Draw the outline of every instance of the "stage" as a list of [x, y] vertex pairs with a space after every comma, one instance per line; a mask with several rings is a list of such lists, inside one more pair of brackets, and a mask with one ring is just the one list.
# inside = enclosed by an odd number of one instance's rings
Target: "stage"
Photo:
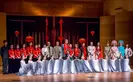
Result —
[[0, 82], [117, 82], [115, 81], [120, 82], [132, 82], [133, 80], [133, 73], [131, 72], [118, 72], [116, 73], [88, 73], [84, 74], [86, 73], [76, 74], [67, 74], [53, 75], [49, 75], [33, 76], [22, 76], [20, 77], [16, 75], [12, 74], [6, 75], [0, 74]]

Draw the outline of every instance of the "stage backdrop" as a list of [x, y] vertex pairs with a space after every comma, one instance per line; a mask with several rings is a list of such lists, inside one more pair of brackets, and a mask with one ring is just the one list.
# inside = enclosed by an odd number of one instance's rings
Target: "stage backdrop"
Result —
[[[84, 38], [88, 40], [86, 43], [89, 44], [90, 41], [94, 41], [95, 43], [99, 41], [99, 18], [85, 18], [67, 17], [54, 17], [34, 16], [15, 16], [7, 15], [7, 38], [10, 44], [14, 44], [14, 45], [18, 44], [22, 45], [20, 44], [26, 43], [25, 38], [27, 36], [32, 36], [34, 38], [33, 43], [35, 44], [39, 44], [44, 45], [42, 44], [46, 43], [46, 39], [51, 42], [52, 46], [54, 46], [56, 41], [58, 40], [60, 41], [59, 37], [68, 38], [70, 43], [72, 43], [74, 45], [76, 43], [78, 43], [78, 39], [80, 38]], [[91, 35], [90, 32], [93, 31], [95, 32], [94, 36]], [[19, 32], [18, 36], [16, 36], [15, 31], [17, 31]], [[61, 30], [61, 24], [62, 26], [62, 33]], [[47, 26], [47, 31], [46, 28], [46, 24]]]

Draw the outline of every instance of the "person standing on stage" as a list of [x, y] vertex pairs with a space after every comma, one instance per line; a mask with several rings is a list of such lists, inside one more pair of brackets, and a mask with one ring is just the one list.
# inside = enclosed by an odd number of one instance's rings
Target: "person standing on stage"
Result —
[[43, 55], [41, 53], [41, 45], [39, 43], [38, 46], [37, 50], [39, 51], [39, 55]]
[[126, 44], [125, 53], [125, 55], [126, 59], [127, 59], [133, 55], [133, 51], [132, 50], [129, 46], [130, 45]]
[[50, 43], [51, 42], [47, 42], [47, 56], [48, 60], [51, 59], [51, 58], [54, 54], [54, 50]]
[[109, 42], [107, 42], [106, 46], [104, 48], [104, 53], [107, 60], [107, 58], [110, 59], [111, 58], [109, 54], [111, 48]]
[[15, 72], [18, 72], [20, 67], [21, 54], [21, 52], [19, 48], [19, 45], [16, 46], [15, 55], [15, 61], [16, 67]]
[[33, 61], [37, 61], [37, 60], [39, 56], [38, 46], [36, 45], [35, 44], [35, 49], [33, 51]]
[[4, 40], [3, 43], [5, 45], [2, 46], [0, 51], [1, 55], [3, 68], [2, 69], [3, 74], [7, 74], [8, 72], [8, 51], [9, 49], [8, 44], [6, 40]]
[[80, 59], [81, 57], [81, 52], [79, 48], [78, 49], [78, 44], [75, 44], [74, 55], [76, 59]]
[[63, 44], [62, 45], [63, 56], [66, 60], [68, 56], [67, 53], [69, 49], [68, 39], [65, 39], [65, 43]]
[[85, 43], [82, 43], [81, 51], [82, 55], [83, 56], [86, 61], [87, 59], [87, 50], [85, 46]]
[[29, 44], [29, 47], [27, 47], [28, 56], [31, 55], [33, 55], [33, 49], [34, 51], [33, 44], [31, 41]]
[[96, 52], [96, 57], [98, 57], [98, 59], [102, 59], [103, 57], [102, 50], [102, 46], [101, 48], [100, 42], [97, 43]]
[[74, 49], [72, 48], [72, 44], [69, 44], [69, 51], [68, 49], [70, 59], [73, 60], [74, 58]]
[[88, 55], [90, 59], [94, 59], [95, 57], [95, 53], [96, 49], [94, 45], [93, 46], [93, 42], [90, 42], [90, 46], [87, 47], [87, 49]]
[[42, 55], [46, 57], [47, 53], [48, 49], [47, 51], [47, 48], [46, 44], [44, 44], [42, 50], [41, 51]]
[[24, 44], [23, 43], [21, 50], [20, 49], [21, 53], [21, 56], [24, 56], [25, 59], [27, 59], [27, 51], [25, 47], [27, 46]]
[[57, 40], [56, 45], [54, 48], [54, 59], [57, 59], [62, 56], [62, 50], [60, 46], [59, 45], [59, 40], [58, 42]]
[[9, 73], [15, 73], [16, 70], [15, 69], [14, 62], [15, 64], [15, 53], [13, 45], [11, 45], [9, 51], [8, 50], [9, 54]]
[[125, 56], [125, 49], [123, 45], [124, 45], [124, 41], [123, 40], [119, 40], [118, 42], [119, 44], [118, 48], [120, 53], [120, 58], [124, 58]]

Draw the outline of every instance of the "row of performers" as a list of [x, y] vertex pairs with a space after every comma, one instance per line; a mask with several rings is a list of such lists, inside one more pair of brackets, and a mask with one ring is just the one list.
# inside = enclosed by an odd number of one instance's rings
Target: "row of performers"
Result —
[[[50, 60], [52, 56], [55, 60], [58, 59], [60, 58], [58, 57], [62, 57], [62, 59], [68, 59], [68, 57], [72, 60], [77, 59], [81, 59], [81, 57], [85, 59], [83, 60], [87, 60], [87, 58], [95, 60], [100, 59], [98, 60], [103, 59], [102, 50], [99, 42], [96, 47], [93, 44], [93, 42], [90, 42], [90, 47], [89, 45], [86, 49], [85, 44], [86, 43], [83, 43], [81, 49], [80, 47], [79, 49], [77, 44], [75, 44], [75, 48], [73, 50], [72, 45], [73, 44], [68, 44], [68, 40], [66, 38], [64, 45], [63, 43], [62, 47], [59, 46], [59, 42], [57, 40], [56, 45], [54, 48], [50, 46], [50, 42], [47, 43], [47, 47], [45, 44], [41, 50], [40, 45], [35, 45], [35, 47], [34, 49], [32, 43], [30, 43], [29, 47], [26, 48], [24, 43], [23, 47], [20, 49], [19, 50], [19, 46], [18, 44], [15, 50], [13, 49], [13, 45], [10, 46], [9, 55], [10, 62], [9, 63], [9, 73], [14, 73], [18, 72], [19, 68], [20, 68], [20, 64], [21, 56], [23, 55], [25, 57], [26, 61], [26, 64], [28, 60], [30, 55], [32, 55], [33, 58], [32, 59], [34, 62], [38, 60], [38, 58], [41, 54], [41, 56], [46, 56], [47, 60]], [[106, 57], [106, 58], [111, 59], [117, 59], [122, 58], [120, 59], [124, 58], [128, 59], [131, 55], [132, 57], [132, 51], [127, 44], [125, 49], [123, 45], [124, 43], [121, 39], [119, 42], [119, 46], [117, 46], [117, 41], [115, 40], [113, 40], [111, 44], [113, 45], [111, 47], [108, 42], [107, 45], [104, 50]], [[13, 66], [13, 64], [16, 64], [16, 67]]]

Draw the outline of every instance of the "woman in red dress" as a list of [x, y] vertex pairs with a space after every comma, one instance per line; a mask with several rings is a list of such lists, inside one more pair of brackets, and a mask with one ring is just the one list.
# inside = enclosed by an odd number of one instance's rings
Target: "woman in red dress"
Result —
[[99, 41], [97, 44], [96, 50], [96, 54], [95, 58], [98, 59], [96, 58], [101, 59], [103, 58], [102, 50], [102, 48]]
[[81, 49], [82, 55], [84, 58], [84, 60], [87, 60], [87, 48], [85, 47], [85, 43], [83, 43]]

